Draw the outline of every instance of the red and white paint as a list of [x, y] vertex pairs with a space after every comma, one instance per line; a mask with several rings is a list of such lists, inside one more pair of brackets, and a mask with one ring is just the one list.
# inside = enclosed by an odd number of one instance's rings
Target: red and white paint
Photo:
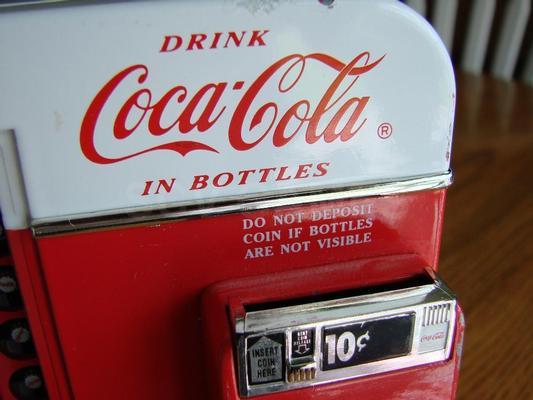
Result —
[[455, 93], [453, 73], [446, 51], [429, 25], [394, 0], [361, 0], [336, 2], [327, 7], [316, 1], [258, 2], [226, 1], [136, 2], [129, 4], [84, 5], [0, 14], [0, 48], [3, 54], [0, 72], [0, 130], [14, 130], [19, 151], [31, 220], [42, 220], [149, 207], [293, 189], [308, 189], [367, 183], [447, 172]]

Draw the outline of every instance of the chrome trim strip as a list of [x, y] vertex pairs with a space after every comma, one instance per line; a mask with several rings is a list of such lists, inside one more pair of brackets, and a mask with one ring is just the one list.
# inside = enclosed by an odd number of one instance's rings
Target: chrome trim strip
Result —
[[236, 196], [192, 203], [170, 203], [145, 207], [139, 207], [124, 209], [118, 214], [116, 210], [107, 213], [101, 212], [79, 215], [63, 216], [58, 219], [42, 219], [32, 221], [32, 227], [35, 237], [45, 236], [130, 225], [144, 224], [194, 218], [202, 216], [254, 211], [271, 208], [327, 201], [394, 195], [419, 191], [441, 189], [450, 186], [453, 180], [453, 173], [449, 171], [442, 174], [349, 187], [331, 187], [308, 191], [289, 191], [257, 194], [246, 196]]
[[0, 8], [13, 8], [24, 7], [39, 6], [58, 3], [73, 3], [77, 1], [73, 0], [22, 0], [20, 1], [13, 1], [0, 4]]

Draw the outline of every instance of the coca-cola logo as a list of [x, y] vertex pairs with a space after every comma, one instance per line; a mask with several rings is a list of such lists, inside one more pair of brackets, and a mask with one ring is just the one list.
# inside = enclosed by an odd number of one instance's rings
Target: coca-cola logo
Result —
[[[366, 123], [363, 112], [372, 98], [368, 95], [349, 96], [350, 91], [359, 79], [380, 64], [385, 56], [373, 60], [369, 52], [363, 52], [354, 57], [350, 62], [344, 63], [327, 54], [315, 53], [306, 55], [294, 54], [282, 58], [271, 65], [249, 86], [233, 111], [226, 130], [228, 143], [235, 151], [247, 151], [268, 140], [276, 147], [282, 147], [299, 135], [304, 135], [305, 142], [311, 145], [321, 141], [328, 143], [336, 141], [346, 142], [354, 137]], [[229, 82], [208, 83], [192, 94], [185, 85], [174, 86], [160, 97], [156, 97], [148, 86], [150, 79], [154, 79], [146, 65], [138, 64], [122, 70], [108, 81], [96, 95], [87, 110], [81, 124], [80, 141], [82, 152], [88, 160], [100, 164], [115, 163], [158, 150], [172, 151], [184, 156], [193, 151], [220, 152], [220, 150], [200, 140], [176, 139], [176, 133], [180, 136], [210, 131], [224, 115], [231, 112], [230, 107], [223, 104], [222, 99], [227, 90], [241, 90], [246, 83], [238, 80], [232, 86]], [[304, 97], [284, 109], [274, 100], [266, 100], [257, 106], [257, 99], [268, 98], [264, 92], [266, 85], [274, 83], [277, 90], [276, 96], [284, 96], [294, 90], [305, 74], [311, 62], [337, 73], [318, 102], [312, 102]], [[118, 145], [125, 140], [146, 135], [161, 139], [161, 143], [145, 147], [119, 155], [105, 155], [105, 149], [96, 148], [96, 134], [106, 136]], [[116, 109], [112, 110], [115, 92], [131, 86], [133, 81], [136, 90]], [[115, 116], [113, 126], [99, 126], [101, 116], [104, 112]], [[212, 129], [214, 135], [225, 131]], [[169, 124], [169, 115], [174, 116]]]
[[421, 337], [421, 341], [422, 343], [427, 342], [441, 340], [445, 337], [446, 333], [444, 331], [440, 331], [430, 335], [425, 335]]

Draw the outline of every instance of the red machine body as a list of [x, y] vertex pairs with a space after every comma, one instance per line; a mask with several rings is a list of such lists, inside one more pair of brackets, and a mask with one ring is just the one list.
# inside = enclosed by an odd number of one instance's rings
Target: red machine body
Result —
[[[235, 297], [243, 303], [253, 303], [313, 295], [392, 282], [415, 276], [429, 265], [436, 265], [444, 209], [445, 189], [401, 195], [329, 202], [251, 212], [62, 235], [35, 239], [30, 231], [11, 231], [8, 235], [24, 292], [28, 311], [40, 324], [33, 327], [33, 334], [43, 350], [40, 359], [46, 377], [51, 398], [85, 399], [126, 397], [134, 399], [159, 398], [206, 398], [209, 389], [215, 398], [238, 399], [232, 350], [232, 332], [226, 308], [236, 302]], [[272, 398], [324, 398], [347, 399], [362, 393], [376, 399], [404, 398], [417, 399], [454, 397], [461, 349], [463, 325], [460, 315], [451, 358], [443, 362], [336, 384], [273, 395]], [[322, 215], [353, 207], [368, 211], [355, 220], [372, 218], [372, 227], [358, 230], [359, 238], [370, 232], [373, 241], [337, 247], [324, 252], [314, 240], [307, 251], [298, 245], [288, 254], [246, 259], [247, 252], [280, 245], [275, 241], [245, 246], [243, 234], [282, 231], [285, 236], [290, 228], [301, 227], [307, 233], [312, 226], [353, 221], [353, 217], [313, 221], [313, 213]], [[207, 288], [218, 282], [248, 278], [250, 287], [233, 294], [235, 284], [209, 290], [201, 312], [202, 297]], [[245, 220], [257, 220], [261, 217], [269, 222], [264, 228], [243, 229]], [[340, 238], [350, 232], [319, 235], [323, 239]], [[303, 234], [295, 243], [303, 243], [313, 238]], [[295, 221], [275, 226], [276, 215], [283, 221]], [[180, 268], [193, 265], [184, 276]], [[45, 281], [47, 287], [33, 284]]]

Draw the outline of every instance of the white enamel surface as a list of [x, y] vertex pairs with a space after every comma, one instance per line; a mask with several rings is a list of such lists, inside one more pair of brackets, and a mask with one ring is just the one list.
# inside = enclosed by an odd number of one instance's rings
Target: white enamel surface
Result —
[[[30, 210], [31, 219], [58, 219], [68, 216], [166, 203], [175, 203], [281, 190], [314, 188], [386, 181], [448, 171], [455, 98], [453, 71], [445, 48], [427, 22], [403, 4], [394, 0], [371, 0], [337, 1], [329, 8], [316, 1], [228, 1], [145, 1], [0, 12], [0, 129], [13, 129], [16, 134]], [[362, 52], [369, 52], [371, 62], [385, 56], [375, 68], [360, 77], [343, 99], [370, 96], [369, 102], [360, 117], [367, 120], [359, 132], [348, 141], [306, 143], [305, 127], [284, 147], [272, 146], [272, 132], [257, 146], [247, 151], [237, 151], [229, 145], [228, 136], [230, 121], [238, 102], [257, 77], [277, 60], [292, 54], [324, 53], [346, 63]], [[112, 133], [115, 116], [127, 97], [142, 88], [150, 88], [156, 100], [176, 85], [187, 86], [190, 97], [206, 83], [229, 82], [218, 107], [226, 106], [219, 120], [207, 132], [192, 131], [185, 135], [174, 130], [160, 137], [149, 135], [145, 121], [128, 139], [117, 140]], [[119, 72], [136, 64], [145, 64], [149, 72], [143, 85], [137, 84], [138, 73], [125, 81], [99, 117], [95, 132], [95, 147], [100, 154], [112, 159], [176, 140], [198, 141], [217, 149], [218, 153], [194, 150], [185, 156], [170, 150], [152, 151], [117, 163], [99, 164], [86, 158], [80, 149], [80, 127], [89, 106], [102, 87]], [[189, 191], [194, 175], [287, 166], [292, 173], [301, 164], [315, 164], [330, 162], [327, 174], [321, 177], [260, 183], [258, 177], [246, 184]], [[185, 41], [191, 33], [206, 33], [268, 29], [265, 46], [185, 51], [181, 49], [171, 53], [159, 53], [165, 35], [182, 35]], [[257, 96], [253, 113], [265, 102], [275, 101], [282, 113], [299, 100], [308, 99], [313, 109], [338, 73], [316, 62], [309, 62], [297, 86], [281, 96], [271, 83]], [[176, 178], [171, 193], [141, 197], [146, 181]], [[386, 121], [393, 126], [393, 133], [387, 140], [377, 135], [378, 126]], [[242, 90], [231, 90], [235, 81], [245, 81]], [[258, 138], [257, 130], [245, 138]]]

